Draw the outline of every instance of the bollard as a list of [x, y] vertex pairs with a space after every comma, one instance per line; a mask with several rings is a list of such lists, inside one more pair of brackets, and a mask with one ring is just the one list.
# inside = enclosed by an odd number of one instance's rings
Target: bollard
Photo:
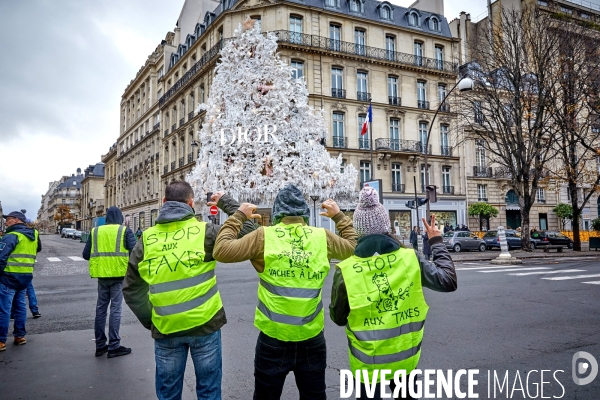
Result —
[[503, 226], [499, 226], [498, 229], [498, 234], [500, 242], [500, 246], [501, 252], [498, 258], [502, 259], [506, 258], [510, 259], [511, 257], [508, 247], [508, 243], [507, 243], [505, 231]]

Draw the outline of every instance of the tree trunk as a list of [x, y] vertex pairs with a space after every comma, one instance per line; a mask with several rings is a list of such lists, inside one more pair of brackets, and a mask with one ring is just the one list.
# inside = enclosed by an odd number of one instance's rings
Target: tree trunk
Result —
[[529, 196], [524, 196], [527, 197], [523, 199], [519, 199], [521, 210], [521, 235], [522, 249], [527, 251], [531, 251], [530, 236], [530, 211], [532, 206], [531, 197]]
[[571, 200], [571, 204], [573, 212], [573, 216], [571, 220], [571, 229], [572, 227], [574, 245], [573, 250], [576, 251], [581, 251], [581, 245], [579, 225], [579, 219], [580, 209], [578, 204], [577, 189], [577, 183], [571, 180], [568, 184], [568, 189], [570, 194]]

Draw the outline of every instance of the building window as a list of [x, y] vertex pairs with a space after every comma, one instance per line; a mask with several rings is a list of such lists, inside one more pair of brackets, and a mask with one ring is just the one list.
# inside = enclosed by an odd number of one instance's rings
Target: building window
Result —
[[538, 5], [542, 6], [546, 6], [546, 7], [548, 6], [548, 2], [545, 0], [538, 0], [537, 3]]
[[363, 4], [361, 0], [350, 0], [350, 11], [356, 13], [362, 13], [364, 12], [363, 8]]
[[444, 101], [446, 97], [446, 85], [442, 84], [438, 84], [437, 90], [438, 96], [438, 100], [441, 105]]
[[200, 88], [200, 99], [203, 104], [205, 101], [205, 92], [204, 85], [201, 85]]
[[423, 43], [419, 42], [414, 42], [414, 64], [418, 66], [422, 66], [423, 64]]
[[258, 29], [260, 33], [262, 31], [261, 22], [261, 16], [252, 16], [251, 19], [255, 20], [255, 25]]
[[[421, 186], [421, 192], [425, 192], [426, 181], [425, 180], [425, 165], [423, 164], [422, 163], [420, 172]], [[431, 165], [428, 165], [427, 172], [427, 181], [430, 185], [431, 183]]]
[[361, 187], [363, 182], [370, 181], [371, 179], [371, 166], [370, 162], [366, 161], [360, 161], [360, 179]]
[[475, 101], [473, 102], [474, 110], [474, 120], [476, 124], [482, 125], [483, 123], [483, 114], [482, 105], [480, 101]]
[[475, 146], [476, 166], [482, 168], [486, 167], [486, 159], [485, 144], [483, 140], [475, 140]]
[[382, 20], [383, 19], [388, 20], [392, 19], [392, 11], [389, 6], [385, 5], [384, 4], [381, 8], [380, 16]]
[[362, 101], [369, 101], [368, 90], [367, 78], [368, 76], [366, 72], [360, 71], [358, 72], [357, 73], [357, 100]]
[[332, 50], [336, 51], [340, 51], [341, 42], [341, 26], [333, 24], [331, 24], [330, 27], [330, 44], [329, 48]]
[[432, 17], [430, 20], [430, 29], [437, 32], [440, 31], [440, 22], [436, 17]]
[[440, 70], [443, 70], [444, 64], [444, 51], [442, 46], [435, 46], [435, 58], [436, 68]]
[[418, 26], [419, 24], [419, 17], [417, 13], [415, 12], [411, 12], [409, 15], [409, 25], [412, 26]]
[[449, 140], [448, 125], [444, 124], [440, 125], [440, 137], [441, 151], [441, 155], [447, 156], [451, 156], [452, 154], [452, 150], [450, 146]]
[[586, 19], [590, 19], [591, 17], [589, 16], [591, 15], [583, 12], [581, 12], [580, 15], [580, 17]]
[[291, 43], [301, 44], [302, 42], [302, 18], [297, 16], [291, 16], [290, 19], [290, 35]]
[[425, 122], [419, 122], [419, 137], [421, 152], [423, 152], [424, 153], [426, 148], [427, 142], [428, 128], [428, 124]]
[[334, 112], [333, 115], [333, 141], [334, 139], [333, 147], [345, 147], [344, 138], [344, 113]]
[[392, 179], [392, 191], [395, 192], [404, 192], [404, 189], [402, 184], [402, 180], [401, 169], [402, 165], [399, 163], [392, 163], [391, 167]]
[[304, 76], [304, 63], [301, 61], [294, 61], [294, 59], [291, 63], [292, 69], [292, 78], [295, 79], [300, 78]]
[[560, 8], [561, 12], [569, 14], [572, 14], [573, 10], [569, 8], [561, 6]]
[[365, 55], [365, 36], [366, 34], [364, 30], [355, 29], [355, 34], [354, 36], [355, 40], [356, 54], [361, 55]]
[[343, 69], [336, 67], [332, 67], [332, 79], [331, 83], [332, 91], [332, 97], [345, 98], [345, 94], [343, 88]]
[[369, 132], [367, 129], [367, 131], [363, 136], [361, 133], [366, 119], [366, 115], [364, 114], [359, 114], [358, 117], [358, 133], [359, 149], [370, 149], [370, 141]]
[[346, 163], [345, 159], [344, 161], [343, 159], [340, 165], [340, 173], [343, 174], [345, 170]]
[[537, 199], [539, 203], [545, 203], [546, 201], [545, 196], [545, 192], [544, 188], [538, 187], [537, 190]]
[[446, 194], [453, 194], [453, 188], [451, 188], [452, 184], [451, 183], [451, 167], [449, 166], [443, 166], [442, 169], [442, 192]]
[[325, 0], [325, 4], [327, 8], [328, 7], [340, 8], [340, 0]]
[[487, 191], [487, 185], [485, 184], [479, 184], [477, 185], [478, 195], [478, 201], [488, 202]]
[[418, 81], [417, 84], [417, 102], [418, 108], [425, 109], [429, 109], [429, 103], [427, 102], [426, 89], [426, 82], [424, 81]]
[[389, 60], [395, 60], [396, 56], [395, 49], [395, 37], [390, 35], [386, 35], [385, 43], [386, 49], [386, 59]]
[[400, 105], [400, 99], [398, 95], [398, 78], [394, 76], [388, 76], [388, 96], [389, 104], [392, 105]]

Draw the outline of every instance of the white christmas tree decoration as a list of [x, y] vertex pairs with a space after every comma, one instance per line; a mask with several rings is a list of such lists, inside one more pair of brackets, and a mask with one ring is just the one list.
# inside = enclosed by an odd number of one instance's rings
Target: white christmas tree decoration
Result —
[[192, 185], [198, 204], [205, 204], [206, 193], [222, 190], [240, 200], [271, 204], [280, 189], [289, 183], [296, 185], [307, 197], [317, 195], [322, 199], [333, 198], [339, 201], [357, 201], [356, 187], [357, 171], [352, 165], [347, 165], [341, 173], [342, 157], [332, 158], [321, 143], [321, 139], [327, 136], [322, 112], [317, 112], [308, 105], [308, 93], [304, 80], [292, 78], [292, 68], [284, 63], [276, 52], [277, 48], [276, 38], [271, 32], [264, 36], [251, 20], [246, 20], [234, 33], [234, 37], [220, 52], [221, 56], [211, 88], [208, 103], [199, 105], [198, 110], [206, 110], [203, 126], [199, 133], [200, 152], [196, 165], [186, 179]]

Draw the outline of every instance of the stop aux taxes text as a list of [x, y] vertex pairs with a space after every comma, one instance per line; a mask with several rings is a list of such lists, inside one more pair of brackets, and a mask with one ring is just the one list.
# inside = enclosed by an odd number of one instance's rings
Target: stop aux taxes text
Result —
[[[313, 234], [313, 229], [309, 227], [300, 225], [288, 225], [283, 227], [279, 226], [274, 229], [276, 233], [278, 238], [282, 238], [286, 236], [293, 238], [295, 236], [299, 238], [308, 238], [309, 234]], [[293, 231], [293, 236], [292, 234]]]
[[[171, 272], [175, 272], [180, 263], [184, 267], [191, 268], [200, 264], [204, 258], [205, 253], [203, 252], [185, 250], [177, 253], [172, 251], [177, 249], [178, 242], [182, 240], [189, 240], [195, 236], [199, 235], [201, 231], [200, 227], [193, 225], [171, 232], [160, 232], [151, 234], [144, 238], [144, 245], [148, 247], [153, 246], [157, 244], [162, 247], [160, 251], [171, 251], [169, 254], [177, 260], [172, 266], [173, 260], [170, 262], [166, 255], [155, 257], [145, 260], [148, 264], [148, 273], [152, 275], [152, 268], [153, 264], [157, 267], [153, 274], [157, 274], [162, 266], [167, 266]], [[152, 261], [160, 259], [160, 262], [154, 263]]]
[[388, 254], [386, 255], [378, 256], [373, 260], [372, 258], [361, 260], [353, 264], [352, 268], [353, 268], [356, 273], [360, 273], [375, 270], [380, 271], [386, 268], [392, 269], [392, 264], [398, 257], [394, 254]]

